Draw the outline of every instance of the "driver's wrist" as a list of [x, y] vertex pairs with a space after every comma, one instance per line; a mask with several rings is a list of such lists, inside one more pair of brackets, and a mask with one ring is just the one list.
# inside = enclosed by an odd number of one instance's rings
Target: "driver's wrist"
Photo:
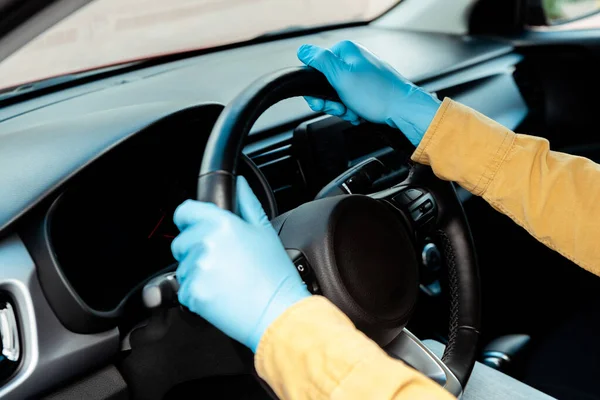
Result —
[[435, 117], [442, 103], [437, 97], [427, 92], [420, 88], [416, 88], [407, 99], [400, 100], [395, 104], [390, 117], [386, 122], [389, 125], [400, 130], [415, 147], [419, 145], [424, 136]]
[[273, 297], [257, 324], [251, 336], [247, 345], [252, 351], [256, 353], [259, 344], [267, 329], [283, 314], [298, 303], [307, 298], [312, 297], [305, 284], [299, 284], [293, 279], [288, 279]]

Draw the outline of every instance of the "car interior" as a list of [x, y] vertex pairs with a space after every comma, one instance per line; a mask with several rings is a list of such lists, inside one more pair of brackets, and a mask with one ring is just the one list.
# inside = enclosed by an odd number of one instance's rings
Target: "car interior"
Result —
[[[171, 286], [176, 265], [169, 246], [178, 231], [172, 221], [174, 209], [185, 199], [206, 199], [231, 208], [231, 188], [226, 181], [199, 180], [199, 171], [209, 172], [209, 163], [238, 164], [228, 170], [246, 177], [283, 240], [296, 241], [294, 228], [317, 241], [325, 241], [318, 228], [308, 229], [300, 222], [317, 219], [314, 215], [293, 218], [294, 212], [323, 199], [340, 199], [345, 195], [367, 195], [393, 205], [419, 227], [411, 250], [398, 245], [393, 263], [415, 263], [419, 283], [406, 329], [421, 340], [433, 339], [446, 345], [453, 341], [447, 322], [453, 318], [452, 273], [445, 242], [428, 224], [445, 208], [442, 197], [451, 196], [456, 214], [465, 216], [462, 234], [472, 241], [471, 274], [479, 279], [467, 289], [476, 294], [481, 319], [479, 338], [469, 339], [467, 372], [449, 367], [461, 383], [455, 394], [460, 396], [475, 361], [556, 398], [600, 398], [595, 360], [600, 353], [599, 279], [542, 244], [480, 198], [453, 184], [440, 182], [428, 171], [423, 181], [413, 180], [417, 166], [409, 159], [414, 148], [404, 137], [372, 124], [353, 125], [338, 118], [312, 112], [300, 96], [327, 93], [327, 85], [296, 60], [296, 49], [305, 42], [328, 47], [341, 40], [357, 41], [384, 59], [410, 80], [442, 98], [450, 96], [516, 132], [548, 138], [553, 149], [600, 161], [600, 141], [595, 117], [599, 106], [600, 30], [530, 29], [542, 22], [541, 1], [457, 1], [455, 6], [467, 9], [464, 34], [396, 26], [389, 22], [414, 0], [406, 0], [375, 21], [287, 32], [236, 44], [165, 56], [9, 97], [0, 93], [0, 327], [3, 357], [0, 361], [0, 398], [93, 399], [180, 399], [204, 397], [215, 399], [269, 399], [273, 395], [254, 372], [250, 352], [205, 321], [178, 306]], [[289, 252], [313, 293], [327, 293], [328, 284], [312, 258]], [[365, 232], [345, 238], [346, 243], [369, 246]], [[228, 133], [219, 119], [246, 125]], [[293, 85], [285, 93], [277, 83]]]

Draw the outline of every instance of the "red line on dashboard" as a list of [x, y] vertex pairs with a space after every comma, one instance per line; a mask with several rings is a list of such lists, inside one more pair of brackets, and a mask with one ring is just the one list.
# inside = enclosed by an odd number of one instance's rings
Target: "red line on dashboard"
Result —
[[154, 228], [149, 235], [148, 238], [149, 240], [152, 237], [162, 222], [165, 217], [165, 214], [163, 214], [161, 218], [159, 220]]
[[173, 239], [176, 237], [172, 235], [168, 235], [164, 234], [166, 235], [162, 235], [163, 238]]

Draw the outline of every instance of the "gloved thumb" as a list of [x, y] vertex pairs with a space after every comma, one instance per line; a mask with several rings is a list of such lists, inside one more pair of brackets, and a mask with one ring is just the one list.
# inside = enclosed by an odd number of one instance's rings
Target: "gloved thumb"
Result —
[[325, 75], [331, 84], [331, 79], [336, 75], [342, 63], [342, 61], [333, 53], [329, 49], [325, 49], [318, 46], [304, 44], [298, 50], [297, 55], [300, 61], [301, 61], [306, 65], [316, 69]]
[[240, 216], [244, 221], [256, 226], [271, 227], [270, 222], [264, 211], [260, 202], [254, 194], [247, 181], [243, 176], [237, 176], [237, 203]]

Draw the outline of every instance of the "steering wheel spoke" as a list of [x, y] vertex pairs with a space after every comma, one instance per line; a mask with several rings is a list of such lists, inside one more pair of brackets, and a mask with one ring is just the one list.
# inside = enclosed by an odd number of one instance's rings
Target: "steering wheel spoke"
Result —
[[435, 197], [425, 188], [405, 183], [403, 183], [393, 188], [369, 195], [373, 198], [384, 201], [402, 214], [405, 219], [415, 231], [417, 235], [425, 236], [436, 228], [437, 222], [438, 207]]
[[462, 386], [457, 378], [443, 362], [413, 334], [405, 328], [401, 332], [391, 343], [387, 345], [384, 349], [391, 357], [401, 360], [410, 366], [419, 371], [443, 387], [457, 398], [461, 396], [463, 390]]

